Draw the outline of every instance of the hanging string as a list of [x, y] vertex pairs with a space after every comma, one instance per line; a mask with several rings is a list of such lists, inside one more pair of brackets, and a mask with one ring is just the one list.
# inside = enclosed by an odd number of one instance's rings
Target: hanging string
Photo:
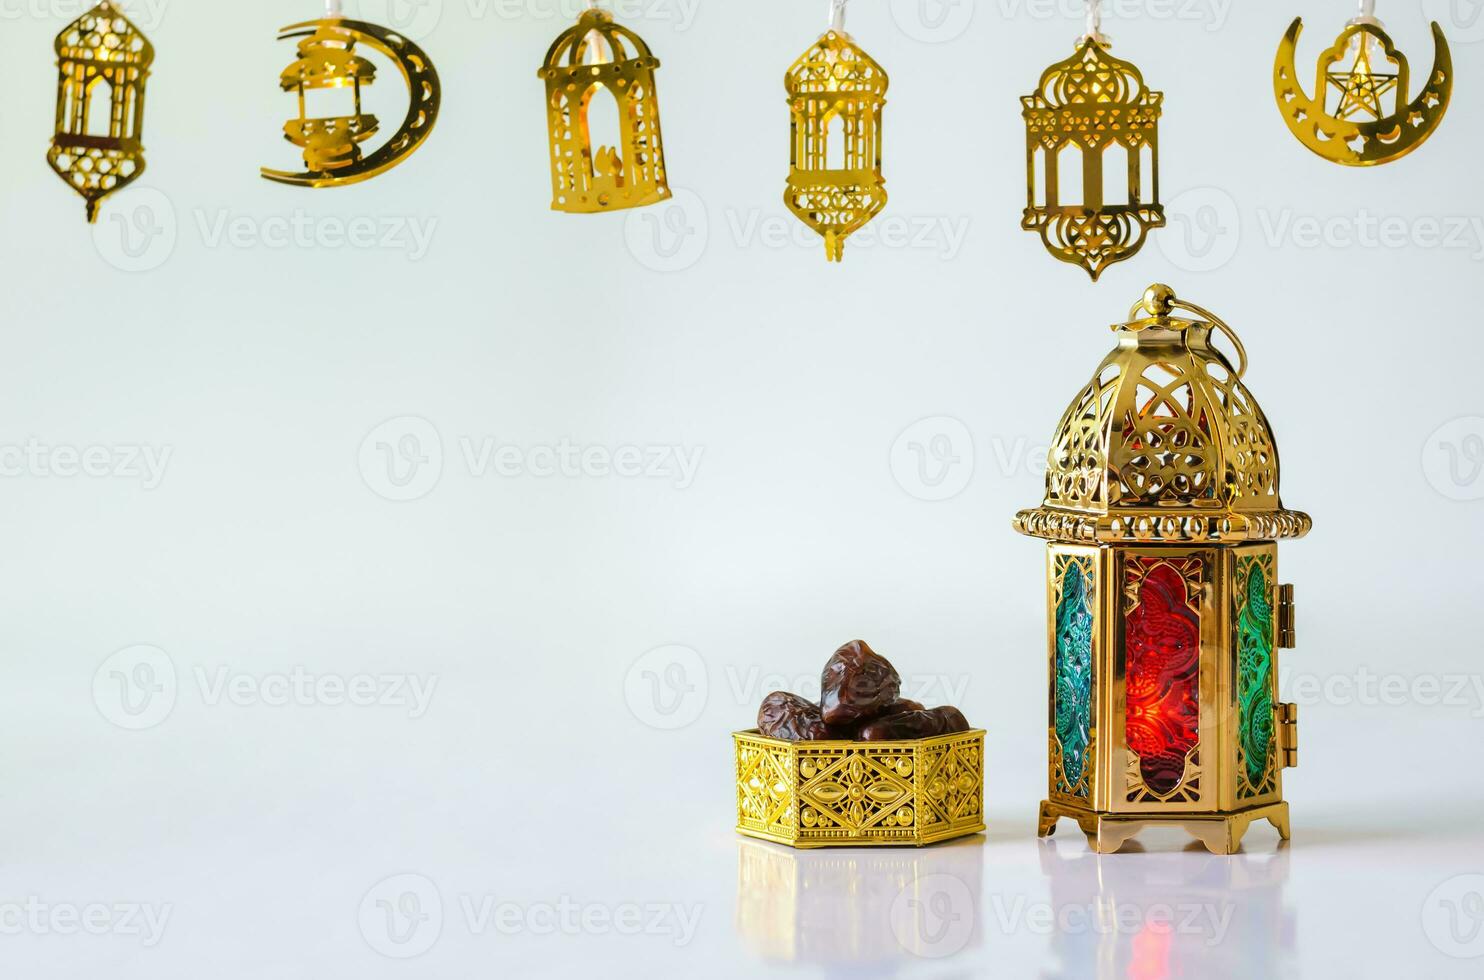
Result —
[[[614, 61], [614, 53], [604, 36], [596, 30], [591, 30], [584, 40], [584, 47], [582, 59], [582, 64], [605, 64]], [[590, 11], [599, 9], [599, 0], [586, 0], [586, 9]]]
[[848, 0], [831, 0], [829, 11], [829, 30], [839, 34], [844, 34], [845, 13]]
[[1101, 29], [1102, 0], [1086, 0], [1086, 29], [1083, 37], [1079, 39], [1079, 44], [1088, 39], [1093, 39], [1105, 46], [1111, 42], [1111, 38], [1103, 33]]
[[1382, 23], [1375, 15], [1375, 0], [1360, 0], [1358, 16], [1350, 21], [1350, 25], [1366, 25], [1382, 27]]
[[338, 18], [343, 15], [342, 4], [342, 0], [325, 0], [325, 13], [327, 18]]

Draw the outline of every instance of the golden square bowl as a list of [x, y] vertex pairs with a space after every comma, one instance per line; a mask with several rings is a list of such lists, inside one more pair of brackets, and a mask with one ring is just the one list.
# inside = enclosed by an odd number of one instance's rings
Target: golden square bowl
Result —
[[737, 829], [740, 833], [800, 848], [841, 846], [924, 845], [983, 831], [984, 730], [920, 739], [867, 742], [840, 740], [793, 742], [765, 737], [754, 729], [734, 733], [737, 788]]

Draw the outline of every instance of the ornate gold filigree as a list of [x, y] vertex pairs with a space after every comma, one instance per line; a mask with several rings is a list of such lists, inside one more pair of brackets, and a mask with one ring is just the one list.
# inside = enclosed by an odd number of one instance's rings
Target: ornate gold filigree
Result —
[[[572, 213], [589, 213], [650, 205], [669, 198], [654, 74], [660, 63], [637, 33], [615, 23], [608, 12], [590, 8], [552, 44], [538, 73], [545, 83], [554, 210]], [[617, 146], [594, 146], [588, 118], [595, 98], [615, 101], [619, 129]]]
[[1049, 727], [1049, 751], [1050, 797], [1087, 805], [1091, 797], [1093, 774], [1097, 764], [1097, 742], [1095, 729], [1087, 750], [1087, 762], [1079, 779], [1074, 785], [1067, 777], [1063, 762], [1063, 749], [1054, 727]]
[[[1148, 89], [1138, 68], [1109, 54], [1106, 38], [1090, 34], [1081, 40], [1074, 56], [1050, 66], [1043, 74], [1034, 94], [1022, 98], [1026, 131], [1028, 198], [1021, 227], [1039, 233], [1047, 250], [1059, 260], [1080, 265], [1096, 281], [1107, 266], [1131, 258], [1142, 246], [1149, 230], [1164, 226], [1165, 218], [1158, 192], [1158, 127], [1163, 95]], [[1105, 195], [1104, 158], [1115, 147], [1126, 157], [1126, 180], [1117, 181], [1124, 191]], [[1079, 150], [1079, 172], [1062, 175], [1063, 151], [1070, 146]]]
[[1063, 540], [1240, 540], [1302, 535], [1310, 527], [1307, 515], [1283, 509], [1278, 490], [1279, 457], [1267, 418], [1243, 382], [1245, 357], [1236, 368], [1213, 343], [1213, 331], [1231, 329], [1210, 314], [1199, 320], [1175, 318], [1163, 293], [1154, 301], [1160, 310], [1116, 327], [1121, 339], [1062, 417], [1048, 453], [1045, 499], [1041, 508], [1017, 515], [1017, 528], [1028, 534]]
[[[47, 159], [53, 170], [84, 198], [89, 222], [96, 221], [98, 206], [104, 198], [140, 177], [146, 164], [142, 141], [145, 89], [155, 51], [146, 37], [108, 0], [104, 0], [61, 31], [54, 42], [59, 68], [55, 131]], [[106, 105], [106, 115], [101, 121], [97, 118], [99, 105]]]
[[794, 743], [763, 737], [753, 731], [735, 733], [739, 832], [801, 847], [886, 844], [925, 844], [983, 830], [983, 731], [975, 731], [929, 739], [874, 742], [827, 741]]
[[[803, 54], [786, 73], [785, 82], [791, 113], [791, 158], [785, 201], [792, 213], [824, 238], [827, 257], [832, 262], [842, 259], [845, 239], [884, 209], [887, 198], [882, 171], [882, 117], [889, 80], [883, 68], [842, 31], [830, 30]], [[831, 134], [837, 128], [841, 135], [838, 150], [831, 156]]]
[[[1409, 101], [1410, 73], [1408, 61], [1377, 21], [1360, 18], [1350, 23], [1319, 57], [1313, 97], [1306, 93], [1295, 68], [1296, 47], [1303, 28], [1302, 18], [1295, 18], [1280, 44], [1274, 68], [1274, 92], [1284, 120], [1293, 135], [1312, 151], [1328, 161], [1350, 166], [1374, 166], [1397, 160], [1419, 147], [1439, 126], [1448, 108], [1454, 80], [1450, 49], [1438, 23], [1431, 24], [1435, 48], [1434, 62], [1418, 97]], [[1332, 69], [1348, 57], [1352, 61], [1339, 72]], [[1377, 70], [1376, 57], [1393, 70]]]

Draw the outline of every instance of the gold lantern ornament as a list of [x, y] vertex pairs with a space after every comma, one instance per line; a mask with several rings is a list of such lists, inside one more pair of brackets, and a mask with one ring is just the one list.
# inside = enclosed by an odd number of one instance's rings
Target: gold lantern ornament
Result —
[[[1049, 738], [1048, 799], [1041, 804], [1039, 834], [1049, 835], [1063, 816], [1075, 820], [1098, 852], [1113, 852], [1149, 824], [1181, 825], [1215, 853], [1233, 853], [1252, 821], [1267, 819], [1288, 838], [1288, 807], [1282, 795], [1282, 769], [1297, 765], [1296, 706], [1277, 702], [1276, 651], [1294, 645], [1292, 587], [1278, 585], [1277, 541], [1305, 536], [1312, 524], [1307, 514], [1286, 509], [1279, 498], [1279, 457], [1268, 421], [1244, 383], [1247, 355], [1232, 329], [1216, 316], [1155, 284], [1116, 331], [1117, 344], [1064, 414], [1049, 451], [1044, 503], [1014, 518], [1020, 533], [1048, 540]], [[1212, 343], [1218, 331], [1236, 348], [1236, 365]]]
[[828, 261], [841, 261], [846, 239], [884, 209], [887, 199], [882, 168], [882, 117], [889, 80], [881, 66], [861, 49], [844, 30], [846, 0], [831, 0], [829, 29], [789, 68], [784, 79], [791, 113], [790, 169], [784, 201], [795, 216], [823, 237]]
[[[653, 205], [670, 197], [662, 144], [655, 72], [661, 64], [638, 34], [614, 22], [612, 16], [591, 0], [574, 25], [559, 36], [549, 49], [538, 75], [545, 83], [551, 173], [553, 189], [552, 209], [570, 213], [590, 213]], [[617, 111], [617, 145], [595, 145], [589, 118], [597, 100], [611, 99]]]
[[1047, 251], [1062, 261], [1079, 265], [1096, 281], [1108, 266], [1132, 257], [1141, 249], [1150, 230], [1165, 226], [1164, 211], [1159, 199], [1158, 128], [1164, 94], [1148, 89], [1138, 68], [1109, 54], [1111, 40], [1101, 32], [1100, 0], [1088, 0], [1088, 28], [1071, 57], [1046, 68], [1034, 93], [1022, 98], [1026, 135], [1028, 197], [1021, 228], [1039, 233]]
[[1344, 27], [1332, 46], [1319, 55], [1313, 98], [1304, 91], [1295, 67], [1296, 48], [1303, 26], [1301, 17], [1294, 20], [1280, 44], [1274, 70], [1274, 85], [1278, 106], [1291, 133], [1311, 151], [1329, 161], [1348, 166], [1374, 166], [1397, 160], [1419, 147], [1436, 130], [1448, 108], [1454, 82], [1450, 48], [1439, 25], [1433, 21], [1434, 61], [1415, 99], [1410, 98], [1411, 77], [1407, 57], [1398, 50], [1375, 14], [1375, 0], [1361, 0], [1359, 14]]
[[145, 89], [155, 51], [148, 40], [109, 0], [104, 0], [59, 32], [55, 42], [59, 73], [57, 90], [55, 130], [47, 158], [52, 169], [84, 198], [89, 222], [95, 222], [101, 200], [140, 177], [146, 167], [142, 137]]
[[[298, 39], [298, 58], [280, 74], [280, 89], [297, 95], [299, 115], [283, 124], [285, 139], [301, 149], [306, 170], [295, 172], [261, 168], [261, 177], [280, 183], [317, 188], [347, 185], [367, 180], [399, 165], [424, 144], [436, 123], [441, 100], [441, 88], [437, 71], [424, 50], [407, 38], [384, 27], [343, 17], [340, 0], [326, 0], [326, 17], [281, 29], [279, 40]], [[397, 68], [409, 92], [408, 108], [399, 128], [368, 155], [361, 147], [381, 129], [377, 116], [362, 111], [362, 90], [376, 81], [376, 65], [356, 53], [359, 46], [378, 52]], [[308, 117], [306, 93], [319, 90], [348, 91], [350, 113], [344, 116]]]

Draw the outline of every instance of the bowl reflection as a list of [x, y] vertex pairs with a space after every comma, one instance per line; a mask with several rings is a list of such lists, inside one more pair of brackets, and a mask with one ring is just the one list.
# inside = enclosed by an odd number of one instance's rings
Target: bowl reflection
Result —
[[873, 975], [891, 975], [897, 965], [922, 957], [946, 958], [982, 945], [982, 931], [977, 912], [983, 874], [983, 838], [974, 836], [928, 848], [882, 848], [798, 850], [758, 840], [738, 840], [738, 877], [735, 928], [745, 945], [761, 958], [773, 962], [873, 968]]

